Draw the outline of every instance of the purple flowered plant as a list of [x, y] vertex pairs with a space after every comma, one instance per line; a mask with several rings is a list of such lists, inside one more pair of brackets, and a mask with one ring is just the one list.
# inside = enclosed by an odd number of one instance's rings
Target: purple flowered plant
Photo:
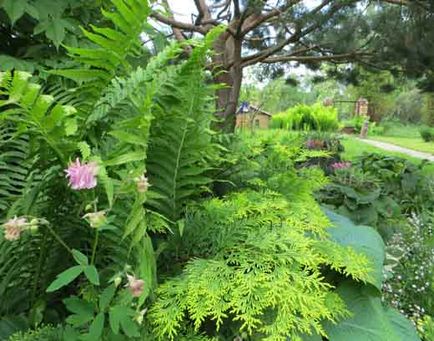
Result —
[[336, 162], [330, 165], [333, 170], [338, 170], [347, 169], [351, 167], [351, 162]]
[[77, 158], [75, 162], [70, 164], [67, 170], [65, 170], [66, 176], [69, 180], [69, 184], [72, 189], [77, 190], [86, 189], [90, 189], [96, 187], [97, 183], [96, 176], [98, 172], [98, 167], [95, 162], [85, 163], [81, 164], [79, 159]]
[[324, 141], [316, 139], [309, 139], [305, 144], [306, 148], [309, 149], [322, 149], [324, 146]]

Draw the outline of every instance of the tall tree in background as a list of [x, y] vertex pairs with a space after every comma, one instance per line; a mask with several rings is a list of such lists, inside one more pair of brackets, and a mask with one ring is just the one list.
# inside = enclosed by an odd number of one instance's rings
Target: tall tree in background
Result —
[[[227, 29], [219, 38], [214, 47], [216, 52], [213, 58], [214, 72], [214, 80], [227, 86], [217, 91], [217, 102], [221, 116], [224, 120], [226, 129], [231, 130], [234, 124], [234, 115], [238, 101], [244, 68], [259, 63], [270, 65], [280, 65], [295, 62], [309, 64], [327, 61], [339, 63], [357, 60], [368, 56], [371, 40], [370, 29], [365, 20], [357, 20], [364, 15], [365, 7], [370, 5], [370, 1], [344, 0], [325, 0], [312, 2], [303, 0], [277, 0], [273, 1], [257, 0], [193, 0], [198, 14], [188, 23], [177, 20], [167, 0], [160, 0], [152, 14], [154, 19], [171, 27], [175, 38], [182, 41], [195, 34], [203, 35], [216, 26], [222, 24], [227, 25]], [[382, 0], [392, 5], [404, 4], [404, 0]]]
[[434, 92], [434, 0], [415, 0], [411, 1], [401, 1], [406, 6], [393, 6], [392, 8], [378, 5], [372, 20], [372, 26], [379, 39], [376, 39], [374, 47], [377, 52], [377, 60], [373, 61], [375, 65], [390, 69], [392, 73], [404, 75], [419, 80], [419, 85], [422, 90], [429, 92]]

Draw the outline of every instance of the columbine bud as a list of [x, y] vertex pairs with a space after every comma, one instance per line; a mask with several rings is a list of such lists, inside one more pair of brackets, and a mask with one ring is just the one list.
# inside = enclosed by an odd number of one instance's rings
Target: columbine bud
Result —
[[140, 193], [145, 193], [148, 189], [149, 185], [148, 178], [144, 175], [141, 176], [135, 179], [135, 180], [137, 187], [137, 191]]
[[121, 284], [122, 280], [122, 277], [119, 275], [117, 276], [113, 279], [113, 284], [114, 282], [115, 287], [117, 287]]
[[20, 237], [21, 233], [25, 228], [27, 224], [27, 219], [22, 217], [18, 219], [15, 215], [15, 217], [9, 220], [5, 223], [3, 224], [4, 230], [4, 238], [7, 240], [11, 241], [18, 240]]
[[39, 220], [35, 218], [30, 221], [29, 226], [30, 231], [34, 233], [35, 232], [38, 230]]
[[103, 225], [106, 221], [105, 211], [100, 211], [96, 212], [88, 213], [82, 217], [86, 219], [87, 219], [89, 223], [92, 228], [98, 228]]
[[135, 278], [134, 276], [128, 275], [127, 274], [128, 284], [125, 286], [128, 287], [133, 297], [140, 297], [144, 290], [144, 281], [140, 279]]
[[140, 325], [142, 324], [144, 317], [145, 313], [147, 312], [147, 308], [144, 309], [139, 312], [138, 313], [135, 318], [136, 322]]

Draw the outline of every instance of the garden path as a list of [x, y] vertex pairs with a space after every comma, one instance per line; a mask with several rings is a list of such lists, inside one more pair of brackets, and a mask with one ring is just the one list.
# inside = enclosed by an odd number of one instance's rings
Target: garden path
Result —
[[395, 145], [390, 143], [382, 142], [374, 140], [362, 139], [358, 138], [359, 141], [363, 142], [384, 150], [402, 153], [408, 155], [412, 157], [429, 160], [429, 161], [434, 162], [434, 155], [427, 153], [421, 152], [406, 148]]

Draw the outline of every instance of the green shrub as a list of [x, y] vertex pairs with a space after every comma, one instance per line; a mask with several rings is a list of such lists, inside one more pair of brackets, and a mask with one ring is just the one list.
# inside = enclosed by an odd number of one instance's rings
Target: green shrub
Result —
[[420, 134], [422, 138], [425, 142], [429, 142], [434, 141], [434, 129], [428, 128], [423, 128], [420, 130]]
[[34, 330], [30, 330], [23, 332], [19, 332], [15, 333], [9, 337], [8, 341], [62, 341], [63, 337], [62, 336], [63, 332], [61, 328], [56, 328], [47, 324], [46, 326], [41, 326]]
[[301, 104], [289, 109], [285, 112], [273, 115], [271, 123], [271, 127], [289, 130], [316, 131], [335, 131], [339, 128], [337, 111], [335, 108], [318, 104], [311, 105], [311, 106]]
[[357, 223], [370, 225], [376, 227], [386, 238], [400, 226], [400, 222], [413, 212], [418, 212], [424, 209], [431, 210], [434, 206], [432, 199], [433, 191], [433, 182], [432, 178], [425, 176], [423, 172], [424, 165], [415, 165], [409, 161], [404, 159], [376, 154], [365, 154], [354, 161], [351, 168], [338, 172], [331, 177], [332, 182], [319, 192], [318, 197], [321, 202], [328, 205], [342, 214], [350, 218]]
[[354, 132], [356, 133], [360, 133], [364, 123], [367, 120], [369, 120], [369, 117], [364, 115], [357, 115], [355, 116], [354, 116], [350, 119], [346, 120], [341, 123], [341, 126], [345, 127], [349, 127], [354, 128]]
[[386, 252], [387, 252], [385, 271], [386, 279], [385, 283], [383, 287], [384, 297], [393, 307], [402, 312], [409, 318], [416, 322], [427, 314], [434, 315], [434, 287], [432, 284], [434, 273], [434, 254], [432, 250], [433, 244], [432, 227], [432, 222], [426, 219], [421, 215], [414, 214], [408, 220], [408, 227], [401, 232], [394, 235], [387, 244]]

